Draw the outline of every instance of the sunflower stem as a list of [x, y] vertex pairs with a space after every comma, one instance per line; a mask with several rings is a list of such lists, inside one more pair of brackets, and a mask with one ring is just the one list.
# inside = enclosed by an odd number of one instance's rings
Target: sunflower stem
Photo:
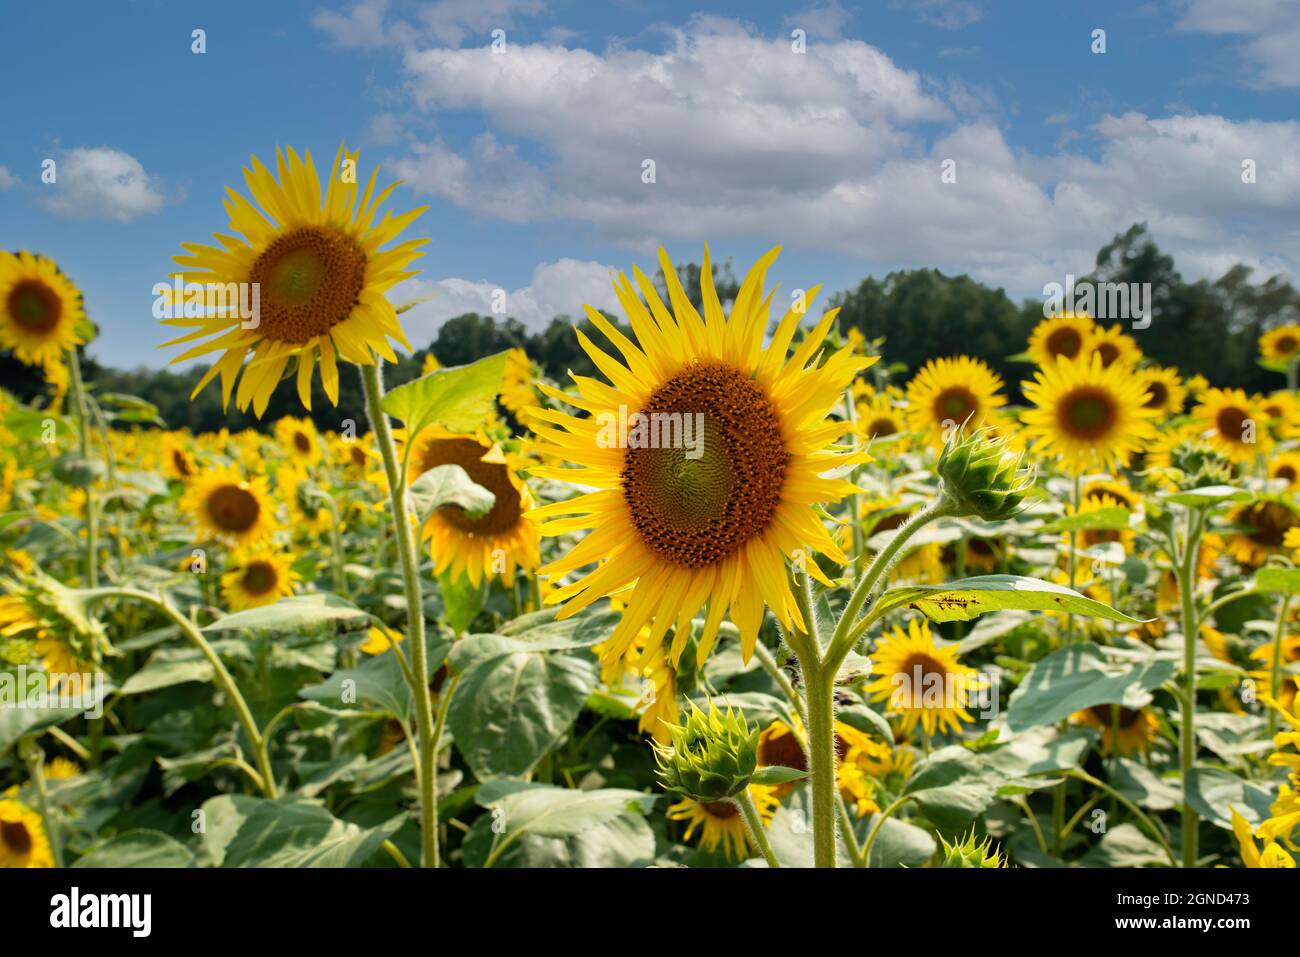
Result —
[[862, 854], [865, 866], [870, 867], [870, 855], [876, 841], [886, 821], [905, 803], [914, 795], [903, 795], [889, 805], [877, 815], [870, 832], [863, 846]]
[[407, 503], [407, 486], [404, 475], [400, 470], [389, 420], [382, 408], [383, 389], [379, 359], [374, 364], [359, 366], [365, 397], [366, 411], [382, 457], [389, 491], [392, 518], [404, 580], [413, 676], [411, 690], [415, 701], [418, 734], [420, 807], [422, 839], [423, 866], [437, 868], [439, 861], [436, 789], [435, 732], [426, 658], [425, 627], [415, 539]]
[[[1281, 685], [1281, 663], [1283, 639], [1286, 628], [1286, 622], [1292, 596], [1288, 594], [1283, 597], [1276, 623], [1272, 654], [1269, 697], [1276, 702], [1279, 696]], [[1269, 707], [1267, 718], [1267, 733], [1270, 738], [1274, 735], [1277, 729], [1277, 714], [1275, 709]]]
[[770, 868], [779, 868], [780, 864], [766, 835], [763, 823], [747, 787], [733, 798], [739, 808], [751, 838]]
[[[68, 349], [69, 378], [77, 422], [80, 458], [88, 467], [90, 457], [89, 438], [89, 416], [86, 396], [76, 346]], [[85, 507], [86, 513], [85, 576], [88, 589], [98, 587], [98, 505], [93, 484], [93, 474], [85, 486], [86, 502]]]
[[32, 784], [37, 796], [38, 810], [41, 816], [55, 867], [62, 869], [64, 862], [61, 837], [51, 811], [43, 768], [44, 762], [44, 752], [37, 744], [34, 737], [21, 739], [19, 751], [27, 764]]
[[1197, 680], [1195, 658], [1198, 629], [1198, 618], [1195, 607], [1194, 590], [1202, 524], [1200, 511], [1189, 508], [1187, 519], [1186, 536], [1182, 554], [1173, 556], [1179, 591], [1184, 645], [1183, 666], [1184, 689], [1181, 699], [1180, 745], [1180, 772], [1183, 790], [1182, 814], [1182, 847], [1184, 867], [1194, 867], [1197, 861], [1198, 827], [1198, 816], [1190, 801], [1188, 777], [1195, 761], [1196, 750], [1195, 723]]
[[819, 868], [834, 868], [836, 864], [836, 788], [835, 775], [836, 753], [834, 737], [834, 670], [826, 667], [826, 663], [800, 660], [805, 678], [809, 760], [811, 779], [814, 865]]

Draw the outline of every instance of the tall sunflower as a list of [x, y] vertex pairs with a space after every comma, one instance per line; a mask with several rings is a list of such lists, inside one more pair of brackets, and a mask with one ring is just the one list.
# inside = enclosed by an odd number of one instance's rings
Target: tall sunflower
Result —
[[265, 540], [275, 528], [275, 505], [268, 493], [266, 477], [257, 475], [247, 479], [232, 467], [219, 467], [192, 481], [182, 501], [182, 509], [193, 517], [198, 527], [198, 540], [214, 538], [233, 545], [251, 545]]
[[51, 259], [25, 251], [15, 254], [0, 250], [0, 348], [11, 350], [20, 361], [49, 371], [62, 367], [63, 354], [86, 341], [79, 328], [86, 320], [82, 294]]
[[389, 210], [376, 222], [379, 208], [397, 184], [376, 192], [377, 169], [372, 172], [363, 194], [358, 192], [357, 154], [340, 148], [329, 170], [325, 197], [309, 150], [302, 160], [292, 148], [277, 151], [277, 178], [254, 156], [244, 174], [251, 196], [261, 209], [231, 189], [225, 204], [231, 230], [239, 236], [217, 234], [220, 245], [183, 244], [188, 254], [175, 257], [187, 282], [256, 284], [261, 299], [256, 323], [237, 314], [165, 319], [164, 324], [197, 329], [163, 345], [168, 346], [205, 339], [175, 358], [174, 363], [223, 350], [193, 391], [195, 395], [220, 374], [224, 404], [228, 404], [237, 378], [236, 406], [261, 416], [286, 370], [293, 367], [300, 401], [309, 409], [315, 363], [319, 357], [323, 387], [332, 404], [338, 402], [337, 358], [360, 365], [374, 364], [376, 354], [396, 362], [390, 339], [410, 349], [386, 291], [415, 272], [406, 270], [427, 240], [409, 240], [384, 250], [426, 207], [394, 216]]
[[1103, 367], [1100, 358], [1095, 357], [1089, 362], [1072, 362], [1064, 358], [1036, 372], [1033, 380], [1022, 383], [1022, 391], [1035, 407], [1022, 413], [1026, 439], [1040, 441], [1046, 453], [1058, 455], [1068, 471], [1079, 473], [1095, 468], [1109, 470], [1116, 464], [1124, 465], [1156, 432], [1150, 420], [1158, 413], [1145, 407], [1146, 389], [1124, 364]]
[[49, 868], [54, 866], [52, 850], [40, 815], [17, 800], [2, 799], [0, 803], [0, 868]]
[[872, 653], [873, 673], [879, 677], [864, 688], [874, 701], [888, 701], [888, 710], [901, 716], [903, 732], [908, 734], [919, 722], [927, 735], [949, 731], [960, 734], [962, 722], [971, 723], [974, 719], [966, 709], [980, 679], [976, 670], [960, 663], [959, 654], [955, 645], [939, 646], [932, 637], [928, 621], [912, 619], [906, 630], [898, 626], [882, 637]]
[[1248, 463], [1271, 444], [1267, 426], [1268, 418], [1257, 398], [1247, 395], [1242, 389], [1207, 389], [1192, 413], [1205, 439], [1234, 463]]
[[496, 501], [486, 514], [471, 518], [460, 505], [446, 505], [434, 511], [425, 521], [422, 536], [428, 540], [437, 575], [449, 570], [453, 578], [465, 573], [473, 585], [496, 576], [507, 582], [514, 580], [515, 568], [534, 569], [540, 562], [540, 539], [537, 520], [528, 514], [535, 504], [531, 493], [519, 475], [520, 461], [483, 437], [459, 434], [431, 426], [416, 436], [410, 450], [408, 481], [413, 482], [422, 474], [441, 465], [459, 465], [472, 481], [493, 493]]
[[1259, 339], [1260, 354], [1267, 360], [1289, 362], [1300, 356], [1300, 325], [1289, 323], [1267, 330]]
[[1029, 356], [1040, 366], [1050, 366], [1060, 357], [1072, 360], [1077, 358], [1093, 335], [1095, 324], [1089, 316], [1066, 313], [1045, 319], [1037, 324], [1031, 332], [1028, 347]]
[[1005, 404], [1005, 398], [1000, 393], [1004, 381], [981, 360], [965, 356], [929, 360], [907, 385], [908, 413], [913, 431], [925, 434], [931, 445], [942, 446], [955, 427], [967, 424], [971, 430], [981, 425], [990, 414]]
[[1182, 412], [1187, 398], [1187, 392], [1176, 369], [1157, 366], [1151, 366], [1138, 370], [1137, 375], [1145, 387], [1147, 395], [1144, 405], [1164, 416], [1173, 416]]
[[287, 461], [300, 468], [309, 467], [319, 462], [323, 456], [319, 435], [313, 422], [309, 419], [290, 416], [284, 416], [275, 423], [275, 434], [282, 447]]
[[863, 383], [861, 389], [855, 384], [855, 393], [858, 434], [868, 442], [890, 439], [892, 452], [900, 452], [906, 449], [908, 428], [905, 409], [900, 395], [895, 395], [893, 389], [878, 392]]
[[[661, 642], [675, 621], [678, 625], [670, 651], [675, 666], [685, 646], [693, 619], [707, 602], [708, 612], [696, 655], [702, 664], [715, 642], [720, 622], [728, 610], [740, 631], [744, 658], [752, 653], [766, 604], [785, 628], [803, 625], [783, 566], [786, 555], [815, 551], [846, 561], [812, 506], [845, 497], [855, 486], [823, 473], [864, 456], [826, 447], [852, 427], [848, 423], [826, 420], [856, 373], [874, 360], [853, 356], [851, 346], [822, 357], [821, 347], [837, 312], [829, 310], [787, 356], [804, 310], [788, 310], [764, 348], [771, 293], [763, 294], [763, 278], [779, 250], [770, 251], [748, 272], [726, 317], [714, 287], [707, 247], [702, 269], [703, 317], [691, 304], [665, 251], [659, 253], [673, 311], [669, 312], [646, 274], [634, 269], [636, 286], [621, 274], [614, 287], [638, 341], [634, 344], [597, 311], [587, 306], [588, 318], [624, 356], [622, 364], [578, 332], [579, 342], [610, 383], [575, 375], [576, 397], [542, 385], [545, 394], [587, 412], [582, 418], [540, 409], [530, 419], [543, 454], [579, 467], [543, 466], [532, 473], [597, 489], [539, 509], [545, 535], [592, 529], [578, 547], [540, 571], [556, 579], [596, 562], [598, 567], [554, 591], [548, 601], [567, 603], [559, 615], [570, 616], [603, 596], [636, 584], [610, 651], [619, 655], [647, 622], [652, 623], [651, 644]], [[669, 442], [620, 442], [614, 425], [635, 411], [666, 426]], [[685, 424], [692, 423], [693, 441], [685, 442]]]

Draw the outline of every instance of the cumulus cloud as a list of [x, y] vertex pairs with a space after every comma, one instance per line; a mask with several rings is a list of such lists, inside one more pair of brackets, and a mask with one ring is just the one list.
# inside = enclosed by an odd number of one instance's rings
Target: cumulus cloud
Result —
[[556, 315], [583, 316], [583, 304], [617, 313], [617, 301], [611, 285], [612, 267], [596, 262], [564, 258], [537, 266], [528, 285], [510, 291], [489, 280], [471, 280], [452, 278], [439, 280], [409, 279], [394, 290], [394, 301], [428, 297], [429, 301], [416, 306], [403, 316], [404, 325], [418, 343], [423, 337], [422, 328], [431, 336], [445, 320], [470, 312], [513, 317], [534, 330], [543, 329]]
[[15, 188], [20, 182], [19, 178], [13, 174], [4, 166], [0, 166], [0, 192]]
[[1177, 26], [1182, 30], [1212, 35], [1241, 37], [1240, 53], [1250, 67], [1249, 82], [1261, 87], [1288, 88], [1300, 86], [1300, 57], [1295, 53], [1300, 46], [1300, 15], [1294, 0], [1180, 0], [1182, 15]]
[[45, 210], [55, 215], [72, 219], [99, 219], [128, 222], [141, 216], [159, 212], [165, 203], [158, 179], [147, 174], [140, 162], [126, 152], [104, 146], [92, 148], [76, 148], [64, 150], [56, 158], [56, 179], [54, 183], [42, 185], [39, 202]]

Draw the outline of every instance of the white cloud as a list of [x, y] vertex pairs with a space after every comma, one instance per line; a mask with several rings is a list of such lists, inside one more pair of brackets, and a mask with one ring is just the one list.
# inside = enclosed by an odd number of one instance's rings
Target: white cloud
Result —
[[844, 28], [852, 18], [852, 13], [844, 8], [837, 0], [827, 0], [827, 2], [817, 3], [788, 16], [783, 21], [783, 25], [788, 29], [804, 29], [808, 36], [822, 38], [838, 38]]
[[1251, 68], [1250, 82], [1261, 87], [1287, 88], [1300, 86], [1300, 57], [1296, 54], [1300, 45], [1300, 10], [1294, 0], [1181, 0], [1182, 15], [1177, 26], [1182, 30], [1220, 36], [1238, 36], [1243, 38], [1239, 51]]
[[330, 9], [318, 9], [311, 17], [312, 25], [329, 35], [334, 44], [342, 48], [372, 49], [390, 45], [408, 46], [421, 39], [457, 46], [469, 39], [478, 38], [487, 44], [494, 29], [510, 30], [522, 18], [540, 13], [546, 8], [542, 0], [439, 0], [414, 6], [407, 11], [410, 18], [389, 15], [395, 11], [388, 0], [358, 0], [341, 12]]
[[0, 192], [15, 188], [20, 182], [19, 178], [13, 174], [4, 166], [0, 166]]
[[378, 48], [395, 41], [395, 37], [384, 23], [389, 4], [387, 0], [362, 0], [351, 5], [344, 14], [334, 10], [321, 9], [314, 12], [310, 21], [316, 28], [328, 34], [335, 45], [342, 48]]
[[895, 9], [904, 9], [916, 14], [921, 21], [933, 26], [948, 30], [959, 30], [976, 22], [983, 18], [986, 12], [982, 4], [969, 0], [891, 0], [891, 6]]
[[147, 174], [140, 162], [126, 152], [106, 147], [66, 149], [56, 158], [56, 182], [41, 185], [39, 204], [49, 213], [71, 219], [103, 219], [124, 222], [160, 211], [165, 203], [157, 179]]
[[[416, 306], [402, 316], [408, 333], [414, 329], [426, 331], [429, 338], [445, 320], [470, 312], [492, 315], [498, 301], [505, 311], [498, 315], [513, 317], [534, 331], [542, 329], [558, 314], [581, 319], [584, 303], [617, 314], [618, 306], [611, 282], [612, 268], [597, 262], [565, 258], [537, 266], [528, 285], [509, 291], [492, 281], [451, 278], [440, 280], [411, 279], [396, 287], [392, 295], [394, 302], [429, 297], [429, 301]], [[412, 341], [419, 342], [425, 338], [425, 332], [415, 331]]]

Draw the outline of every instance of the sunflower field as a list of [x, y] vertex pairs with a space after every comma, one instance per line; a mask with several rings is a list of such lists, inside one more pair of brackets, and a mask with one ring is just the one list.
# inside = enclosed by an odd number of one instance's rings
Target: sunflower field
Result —
[[[412, 350], [392, 289], [417, 270], [420, 210], [342, 147], [328, 167], [290, 148], [248, 166], [211, 244], [183, 242], [169, 314], [158, 333], [176, 359], [211, 362], [198, 387], [261, 417], [277, 389], [296, 394], [305, 411], [255, 429], [194, 434], [162, 422], [150, 402], [89, 387], [79, 364], [96, 331], [75, 279], [34, 249], [0, 253], [0, 347], [44, 375], [46, 394], [28, 404], [0, 395], [0, 867], [405, 867], [1294, 868], [1300, 855], [1300, 498], [1300, 325], [1276, 326], [1258, 344], [1277, 391], [1257, 395], [1149, 362], [1135, 327], [1059, 311], [1007, 348], [1024, 370], [1015, 384], [970, 355], [939, 355], [911, 372], [889, 363], [889, 341], [870, 341], [808, 296], [779, 297], [766, 276], [778, 250], [757, 260], [725, 301], [715, 291], [707, 246], [694, 301], [661, 250], [666, 296], [637, 266], [613, 279], [622, 317], [585, 310], [603, 342], [573, 331], [598, 373], [552, 382], [522, 349], [443, 369], [430, 354], [418, 379], [386, 389], [382, 368]], [[360, 384], [367, 416], [323, 431], [306, 415], [318, 380], [331, 403]], [[255, 316], [190, 295], [189, 287], [257, 291]]]

